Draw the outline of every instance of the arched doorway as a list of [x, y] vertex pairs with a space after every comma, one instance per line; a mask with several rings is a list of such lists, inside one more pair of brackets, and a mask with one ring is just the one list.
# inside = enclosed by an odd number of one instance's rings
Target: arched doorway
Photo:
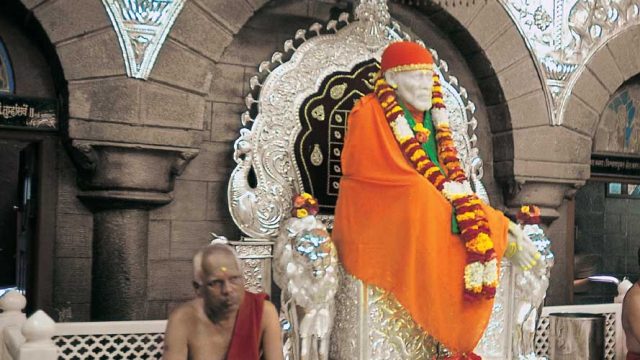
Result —
[[53, 256], [56, 227], [56, 210], [58, 189], [57, 156], [63, 152], [59, 134], [60, 124], [59, 100], [64, 87], [55, 79], [63, 78], [56, 59], [48, 54], [47, 47], [49, 43], [41, 28], [33, 20], [19, 2], [10, 1], [0, 4], [0, 289], [17, 288], [26, 294], [28, 301], [28, 312], [40, 308], [51, 311], [53, 278]]

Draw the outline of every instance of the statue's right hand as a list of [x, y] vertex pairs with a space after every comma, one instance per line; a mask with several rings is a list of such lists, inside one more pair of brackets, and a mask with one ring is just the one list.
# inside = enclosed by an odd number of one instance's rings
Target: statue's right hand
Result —
[[520, 267], [523, 270], [530, 270], [542, 263], [538, 260], [541, 258], [541, 254], [537, 250], [534, 243], [524, 234], [521, 228], [516, 224], [510, 221], [509, 225], [508, 242], [505, 256], [510, 259], [513, 264]]

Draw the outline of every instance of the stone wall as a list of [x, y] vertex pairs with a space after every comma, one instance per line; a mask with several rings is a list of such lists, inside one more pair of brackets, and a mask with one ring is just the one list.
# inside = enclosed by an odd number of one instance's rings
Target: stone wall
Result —
[[198, 248], [208, 243], [211, 232], [233, 239], [239, 239], [241, 235], [230, 216], [226, 200], [228, 180], [235, 164], [233, 160], [233, 143], [238, 136], [241, 127], [240, 114], [245, 111], [244, 98], [249, 91], [249, 78], [257, 73], [259, 62], [270, 59], [272, 53], [282, 49], [284, 41], [292, 37], [298, 28], [305, 28], [317, 21], [324, 22], [329, 16], [330, 5], [299, 1], [280, 4], [268, 4], [259, 11], [241, 28], [221, 55], [213, 70], [213, 80], [210, 93], [206, 97], [206, 114], [204, 122], [203, 139], [199, 154], [189, 165], [184, 173], [176, 180], [172, 203], [151, 212], [149, 228], [149, 318], [165, 319], [168, 310], [176, 304], [193, 296], [191, 260]]

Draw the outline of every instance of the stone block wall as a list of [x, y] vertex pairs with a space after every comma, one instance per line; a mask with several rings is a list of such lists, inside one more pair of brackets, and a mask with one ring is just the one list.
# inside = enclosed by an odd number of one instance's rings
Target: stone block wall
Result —
[[[237, 240], [242, 236], [230, 217], [227, 204], [227, 192], [228, 180], [235, 165], [233, 158], [233, 143], [237, 138], [242, 127], [239, 115], [246, 110], [243, 99], [249, 91], [249, 79], [258, 72], [259, 63], [270, 58], [274, 51], [282, 51], [284, 41], [292, 37], [298, 28], [306, 28], [315, 22], [324, 22], [329, 18], [330, 4], [314, 4], [308, 1], [299, 1], [280, 4], [268, 4], [260, 10], [241, 28], [237, 28], [221, 18], [219, 26], [238, 31], [227, 48], [217, 56], [219, 59], [214, 66], [210, 92], [205, 99], [205, 114], [200, 153], [189, 165], [183, 174], [176, 179], [173, 203], [150, 212], [149, 236], [148, 301], [148, 319], [164, 319], [172, 307], [193, 297], [191, 260], [197, 249], [209, 242], [211, 232]], [[252, 15], [245, 7], [236, 4], [234, 9], [222, 7], [214, 12], [205, 11], [210, 15], [233, 17], [238, 10], [245, 17]], [[187, 5], [184, 11], [192, 12], [194, 17], [203, 10], [196, 1], [194, 6]], [[211, 36], [201, 42], [217, 41]], [[176, 27], [177, 34], [171, 36], [180, 37], [180, 27]]]
[[54, 250], [53, 279], [53, 310], [52, 317], [61, 321], [90, 321], [92, 252], [93, 226], [93, 214], [77, 197], [79, 191], [76, 184], [76, 170], [66, 150], [61, 145], [57, 153], [58, 171], [58, 192], [56, 220], [57, 225]]

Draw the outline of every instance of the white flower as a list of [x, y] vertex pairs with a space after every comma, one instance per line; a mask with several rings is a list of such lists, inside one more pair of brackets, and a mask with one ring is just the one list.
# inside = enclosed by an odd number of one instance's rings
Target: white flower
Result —
[[413, 131], [409, 125], [404, 115], [399, 115], [396, 119], [392, 124], [393, 131], [395, 136], [399, 139], [403, 139], [408, 137], [410, 138], [414, 136]]
[[443, 188], [442, 193], [447, 199], [451, 201], [455, 198], [465, 195], [469, 195], [473, 194], [471, 187], [469, 182], [465, 180], [465, 181], [461, 182], [453, 181], [449, 181], [445, 182]]
[[449, 125], [449, 122], [448, 113], [446, 109], [437, 108], [433, 108], [431, 111], [433, 121], [436, 126], [443, 125]]
[[485, 263], [484, 266], [483, 282], [485, 285], [489, 285], [491, 286], [496, 284], [498, 280], [497, 261], [495, 258]]
[[465, 282], [465, 286], [467, 289], [474, 288], [482, 286], [483, 282], [484, 272], [484, 265], [479, 262], [474, 262], [465, 266], [464, 273]]

